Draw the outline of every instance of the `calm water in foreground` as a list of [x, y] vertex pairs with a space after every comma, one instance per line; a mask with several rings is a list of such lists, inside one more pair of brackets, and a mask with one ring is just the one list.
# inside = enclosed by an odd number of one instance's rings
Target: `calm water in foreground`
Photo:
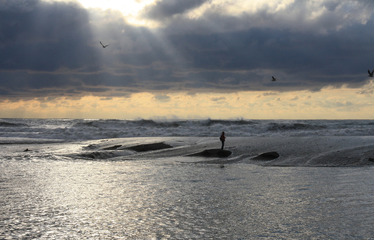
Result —
[[215, 164], [180, 164], [178, 158], [168, 159], [110, 162], [112, 161], [56, 160], [9, 160], [0, 162], [0, 239], [68, 239], [256, 239], [373, 239], [374, 228], [373, 183], [373, 167], [344, 168], [284, 167], [262, 167], [244, 163], [230, 164], [222, 168]]

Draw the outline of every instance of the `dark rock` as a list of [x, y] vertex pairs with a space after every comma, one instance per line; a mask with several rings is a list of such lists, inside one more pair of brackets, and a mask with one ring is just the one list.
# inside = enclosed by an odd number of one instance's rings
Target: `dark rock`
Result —
[[107, 159], [115, 157], [116, 156], [112, 153], [104, 152], [90, 152], [92, 153], [87, 153], [79, 154], [78, 156], [85, 158], [96, 159]]
[[102, 149], [104, 150], [115, 150], [122, 146], [123, 145], [115, 145], [110, 147], [104, 148]]
[[214, 149], [208, 149], [201, 152], [188, 155], [188, 156], [192, 156], [209, 157], [227, 157], [231, 155], [232, 153], [232, 152], [228, 150]]
[[98, 148], [98, 145], [94, 144], [90, 144], [90, 145], [83, 147], [83, 149], [89, 149], [87, 150]]
[[157, 143], [147, 144], [137, 145], [132, 147], [128, 147], [127, 149], [132, 150], [138, 152], [142, 152], [158, 150], [169, 148], [173, 148], [173, 147], [169, 145], [162, 142], [161, 143]]
[[276, 152], [265, 152], [267, 153], [263, 153], [251, 159], [256, 160], [260, 160], [267, 161], [275, 159], [279, 157], [279, 154]]

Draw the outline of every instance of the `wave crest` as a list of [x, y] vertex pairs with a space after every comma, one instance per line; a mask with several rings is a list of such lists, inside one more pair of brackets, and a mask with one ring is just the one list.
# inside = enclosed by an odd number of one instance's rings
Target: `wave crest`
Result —
[[268, 126], [267, 130], [272, 131], [281, 131], [300, 130], [316, 130], [325, 129], [328, 127], [321, 125], [315, 124], [297, 123], [270, 123], [269, 128]]

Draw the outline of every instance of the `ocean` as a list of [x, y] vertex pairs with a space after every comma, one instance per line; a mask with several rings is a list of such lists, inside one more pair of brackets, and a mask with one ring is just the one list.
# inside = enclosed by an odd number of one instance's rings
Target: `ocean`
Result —
[[10, 142], [20, 139], [41, 141], [41, 139], [54, 139], [64, 141], [76, 141], [111, 138], [146, 137], [214, 137], [218, 135], [223, 131], [229, 136], [236, 137], [275, 136], [310, 136], [314, 135], [323, 136], [374, 136], [374, 124], [373, 120], [242, 120], [213, 120], [209, 119], [205, 120], [135, 120], [131, 121], [127, 120], [61, 119], [0, 119], [0, 137], [3, 143]]
[[[374, 239], [374, 174], [373, 170], [374, 142], [374, 120], [175, 120], [116, 120], [78, 119], [0, 119], [0, 239]], [[227, 135], [224, 149], [231, 154], [225, 157], [217, 154], [221, 145], [219, 138], [222, 131]], [[265, 153], [272, 158], [260, 158]]]

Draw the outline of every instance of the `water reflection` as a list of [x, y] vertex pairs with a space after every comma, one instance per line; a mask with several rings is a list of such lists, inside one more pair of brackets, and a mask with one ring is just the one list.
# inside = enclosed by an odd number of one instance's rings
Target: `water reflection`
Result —
[[170, 161], [99, 162], [87, 161], [14, 161], [2, 162], [0, 187], [1, 203], [1, 238], [30, 238], [49, 239], [53, 238], [128, 239], [148, 239], [152, 238], [195, 239], [203, 238], [234, 239], [253, 239], [262, 237], [272, 239], [328, 239], [373, 238], [373, 168], [269, 168], [243, 164], [234, 164], [222, 169], [215, 165], [176, 164], [176, 160]]

